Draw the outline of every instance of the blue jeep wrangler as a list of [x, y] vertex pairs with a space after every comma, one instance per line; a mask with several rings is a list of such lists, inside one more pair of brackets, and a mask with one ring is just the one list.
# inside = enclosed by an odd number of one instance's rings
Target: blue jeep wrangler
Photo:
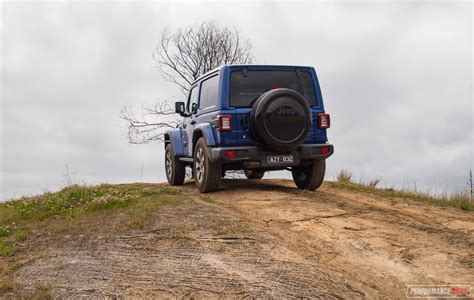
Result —
[[243, 170], [248, 179], [261, 179], [267, 170], [290, 170], [297, 188], [315, 190], [322, 184], [325, 173], [325, 159], [333, 154], [333, 146], [327, 142], [326, 130], [330, 125], [329, 115], [325, 113], [319, 84], [314, 68], [301, 66], [239, 65], [226, 65], [209, 72], [196, 80], [192, 85], [186, 102], [176, 102], [175, 109], [184, 119], [178, 127], [165, 132], [165, 167], [168, 182], [172, 185], [180, 185], [184, 182], [186, 165], [192, 165], [192, 173], [199, 190], [204, 193], [216, 190], [222, 178], [227, 170]]

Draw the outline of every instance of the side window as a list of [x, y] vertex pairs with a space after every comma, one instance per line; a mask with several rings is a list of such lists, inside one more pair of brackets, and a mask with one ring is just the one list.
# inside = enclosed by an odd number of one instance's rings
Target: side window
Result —
[[187, 104], [187, 110], [188, 112], [192, 112], [193, 105], [197, 107], [198, 101], [198, 87], [196, 86], [192, 88], [190, 92]]
[[219, 76], [214, 76], [202, 82], [201, 87], [199, 108], [202, 109], [213, 106], [217, 105], [218, 96]]

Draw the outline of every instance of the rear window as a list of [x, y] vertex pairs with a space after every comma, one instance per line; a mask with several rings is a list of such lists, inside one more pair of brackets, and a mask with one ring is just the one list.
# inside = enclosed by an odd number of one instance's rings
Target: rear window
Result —
[[281, 88], [288, 88], [296, 91], [303, 95], [310, 105], [315, 105], [316, 101], [312, 79], [310, 72], [301, 72], [299, 78], [296, 72], [288, 71], [248, 71], [246, 78], [241, 71], [235, 71], [231, 73], [230, 94], [230, 106], [237, 107], [250, 107], [256, 99], [262, 94], [270, 89]]

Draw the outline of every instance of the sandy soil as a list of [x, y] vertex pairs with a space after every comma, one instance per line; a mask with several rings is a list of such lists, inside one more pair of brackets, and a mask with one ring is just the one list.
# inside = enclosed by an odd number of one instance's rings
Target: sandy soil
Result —
[[191, 183], [179, 188], [188, 197], [185, 205], [169, 208], [159, 213], [151, 227], [125, 235], [42, 237], [35, 239], [20, 259], [21, 265], [15, 273], [15, 280], [27, 288], [42, 284], [49, 286], [55, 296], [73, 298], [238, 298], [246, 297], [277, 298], [404, 298], [407, 284], [472, 284], [474, 277], [474, 215], [457, 209], [443, 208], [340, 190], [324, 186], [316, 192], [304, 192], [296, 189], [290, 180], [226, 180], [219, 191], [201, 197]]

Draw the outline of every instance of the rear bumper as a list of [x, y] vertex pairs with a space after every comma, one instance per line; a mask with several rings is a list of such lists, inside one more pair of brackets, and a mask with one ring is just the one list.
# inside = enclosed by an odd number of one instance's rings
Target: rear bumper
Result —
[[[285, 164], [281, 166], [287, 166], [298, 165], [301, 160], [318, 159], [325, 159], [331, 156], [334, 152], [334, 147], [330, 144], [303, 144], [293, 151], [285, 153], [276, 153], [256, 146], [236, 147], [224, 147], [208, 148], [209, 157], [212, 162], [225, 164], [226, 163], [246, 163], [250, 165], [248, 167], [272, 167], [276, 166], [267, 164], [267, 156], [272, 155], [293, 155], [293, 163]], [[234, 157], [230, 158], [225, 154], [230, 151], [234, 153]]]

